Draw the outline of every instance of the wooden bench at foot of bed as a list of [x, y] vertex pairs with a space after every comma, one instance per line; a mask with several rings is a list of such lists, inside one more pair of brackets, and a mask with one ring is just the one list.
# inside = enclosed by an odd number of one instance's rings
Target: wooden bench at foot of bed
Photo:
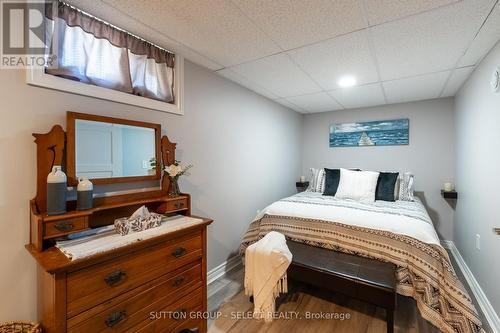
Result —
[[296, 280], [312, 285], [323, 288], [385, 308], [387, 316], [387, 333], [394, 333], [394, 313], [396, 302], [396, 281], [395, 274], [396, 266], [392, 264], [321, 248], [315, 247], [292, 241], [287, 241], [287, 245], [293, 256], [292, 262], [287, 272], [288, 278]]

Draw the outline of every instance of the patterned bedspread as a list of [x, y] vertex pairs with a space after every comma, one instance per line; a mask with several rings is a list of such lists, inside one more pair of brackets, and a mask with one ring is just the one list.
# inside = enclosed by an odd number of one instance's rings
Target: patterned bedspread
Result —
[[[310, 245], [334, 250], [393, 263], [397, 266], [397, 293], [414, 298], [422, 316], [444, 332], [452, 332], [469, 333], [484, 332], [476, 310], [465, 288], [457, 278], [446, 251], [440, 244], [427, 212], [421, 202], [386, 202], [362, 203], [325, 197], [312, 192], [305, 192], [276, 202], [263, 210], [251, 224], [242, 241], [240, 248], [240, 254], [244, 255], [246, 247], [258, 240], [271, 231], [276, 231], [285, 235], [288, 239]], [[365, 224], [359, 220], [365, 219]]]

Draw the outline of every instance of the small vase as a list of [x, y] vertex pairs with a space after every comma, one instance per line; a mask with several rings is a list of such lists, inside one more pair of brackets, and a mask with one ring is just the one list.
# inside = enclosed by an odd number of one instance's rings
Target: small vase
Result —
[[170, 183], [169, 181], [168, 194], [170, 196], [178, 196], [180, 193], [178, 182], [178, 178], [176, 177], [169, 177]]

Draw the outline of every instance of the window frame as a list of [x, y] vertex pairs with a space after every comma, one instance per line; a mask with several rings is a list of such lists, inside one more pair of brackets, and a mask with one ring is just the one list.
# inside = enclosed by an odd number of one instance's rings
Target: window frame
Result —
[[158, 111], [180, 115], [184, 115], [184, 58], [175, 53], [174, 76], [174, 95], [175, 103], [168, 103], [111, 89], [94, 85], [71, 80], [45, 73], [44, 67], [32, 67], [26, 70], [26, 80], [28, 85], [36, 86], [86, 96], [107, 100], [129, 105], [137, 106]]

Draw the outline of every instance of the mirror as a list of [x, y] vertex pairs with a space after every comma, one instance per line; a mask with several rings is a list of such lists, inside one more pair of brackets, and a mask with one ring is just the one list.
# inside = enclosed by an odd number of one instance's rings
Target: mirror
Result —
[[68, 122], [67, 167], [68, 177], [76, 179], [83, 177], [89, 178], [93, 183], [110, 183], [115, 182], [154, 179], [160, 179], [160, 170], [156, 167], [159, 160], [159, 148], [160, 125], [106, 117], [68, 112]]

